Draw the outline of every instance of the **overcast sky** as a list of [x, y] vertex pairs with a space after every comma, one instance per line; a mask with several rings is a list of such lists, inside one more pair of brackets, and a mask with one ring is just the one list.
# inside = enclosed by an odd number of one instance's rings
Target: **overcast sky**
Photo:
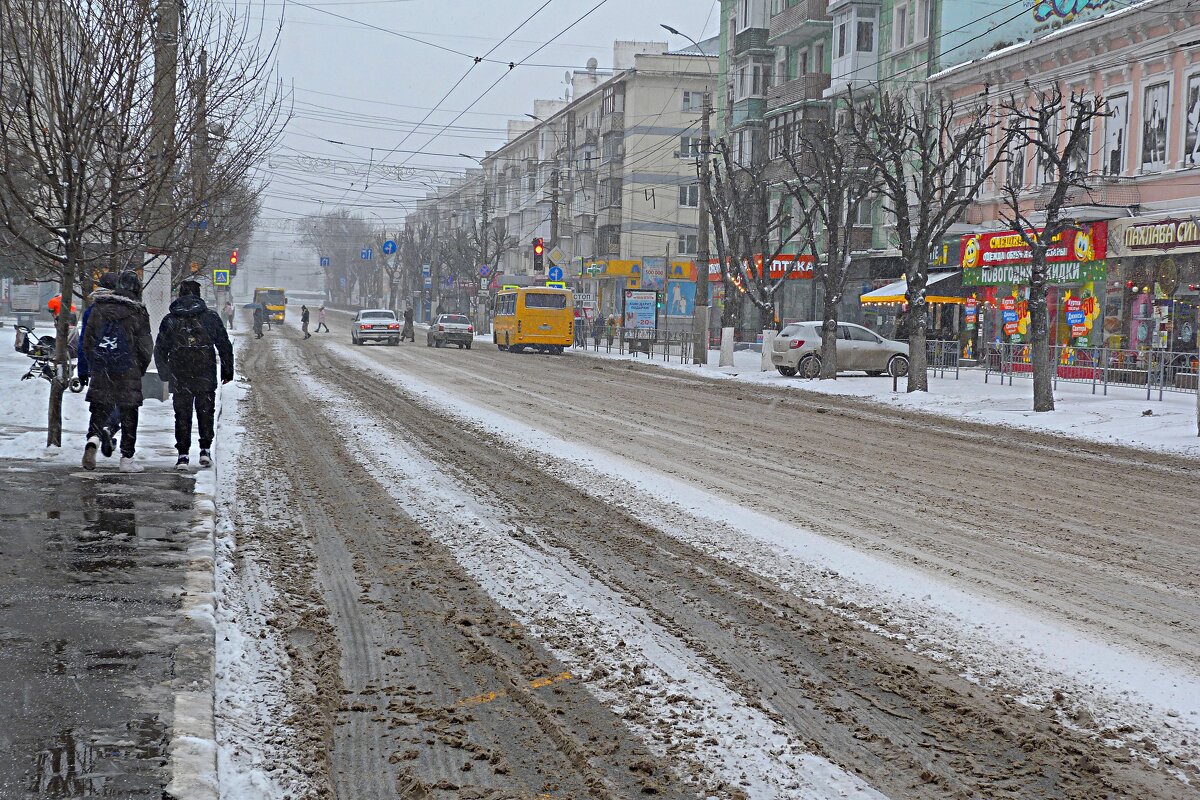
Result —
[[[277, 158], [268, 169], [271, 182], [262, 215], [263, 229], [255, 242], [258, 258], [267, 255], [263, 250], [287, 248], [293, 237], [283, 229], [287, 220], [341, 205], [395, 223], [403, 217], [406, 207], [445, 171], [474, 165], [457, 153], [480, 155], [502, 142], [505, 121], [531, 111], [534, 99], [563, 97], [565, 72], [595, 57], [602, 68], [611, 66], [614, 39], [668, 41], [672, 48], [687, 47], [687, 41], [667, 35], [659, 26], [665, 22], [699, 39], [717, 32], [717, 0], [351, 0], [307, 0], [280, 5], [267, 0], [267, 10], [286, 17], [279, 54], [279, 74], [294, 90], [294, 111]], [[360, 166], [371, 162], [422, 168], [422, 173], [403, 180], [348, 175], [303, 162], [304, 155], [336, 159]], [[503, 63], [473, 63], [471, 56], [482, 56], [495, 47], [491, 57]], [[420, 129], [413, 128], [462, 79]], [[523, 61], [548, 66], [520, 66], [510, 72], [506, 63]], [[469, 110], [441, 135], [433, 136], [463, 110]], [[535, 15], [506, 41], [501, 41], [531, 15]], [[595, 7], [586, 18], [562, 32]], [[483, 94], [503, 74], [501, 82]]]

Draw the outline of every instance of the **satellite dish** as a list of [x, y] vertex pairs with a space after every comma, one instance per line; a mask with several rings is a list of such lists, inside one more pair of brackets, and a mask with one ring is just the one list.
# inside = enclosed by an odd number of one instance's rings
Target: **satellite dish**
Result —
[[569, 70], [564, 73], [564, 82], [569, 84], [572, 78], [572, 74]]

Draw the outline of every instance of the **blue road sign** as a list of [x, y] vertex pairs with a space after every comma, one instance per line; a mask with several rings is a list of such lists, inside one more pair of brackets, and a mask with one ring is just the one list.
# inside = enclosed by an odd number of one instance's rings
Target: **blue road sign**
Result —
[[319, 267], [330, 267], [330, 259], [327, 257], [320, 257], [319, 262]]
[[486, 277], [490, 274], [491, 270], [490, 265], [481, 265], [478, 270], [480, 277]]
[[431, 275], [431, 265], [427, 264], [422, 264], [422, 276], [427, 277]]
[[548, 279], [554, 281], [561, 281], [563, 277], [563, 272], [561, 268], [557, 266], [552, 266], [548, 271]]
[[371, 260], [373, 256], [373, 248], [365, 248], [361, 250], [360, 256], [362, 260]]
[[382, 252], [387, 255], [394, 254], [397, 250], [397, 245], [395, 241], [389, 239], [382, 244]]
[[213, 283], [217, 286], [230, 286], [230, 269], [213, 269]]
[[347, 283], [347, 279], [344, 275], [339, 280], [340, 287], [344, 289], [346, 287]]

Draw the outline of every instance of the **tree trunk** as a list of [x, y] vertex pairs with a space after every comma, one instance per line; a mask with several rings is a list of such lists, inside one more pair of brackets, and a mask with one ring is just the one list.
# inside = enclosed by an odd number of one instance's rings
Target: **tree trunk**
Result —
[[910, 306], [909, 368], [907, 386], [907, 392], [928, 392], [927, 328], [928, 324], [928, 307], [925, 303], [918, 307]]
[[62, 402], [65, 389], [71, 377], [68, 346], [70, 311], [74, 286], [74, 259], [68, 256], [67, 263], [61, 267], [60, 278], [60, 310], [56, 320], [56, 341], [54, 361], [54, 378], [51, 382], [48, 407], [47, 446], [62, 447]]
[[822, 345], [821, 350], [821, 367], [819, 376], [821, 380], [836, 379], [837, 373], [837, 312], [836, 303], [830, 303], [828, 298], [835, 296], [826, 291], [826, 299], [823, 305], [823, 324], [821, 330]]
[[1028, 302], [1030, 318], [1031, 352], [1035, 412], [1053, 411], [1055, 407], [1054, 403], [1052, 379], [1056, 365], [1052, 363], [1050, 351], [1046, 290], [1045, 266], [1035, 262], [1044, 260], [1044, 249], [1040, 256], [1036, 255], [1030, 278], [1030, 294]]

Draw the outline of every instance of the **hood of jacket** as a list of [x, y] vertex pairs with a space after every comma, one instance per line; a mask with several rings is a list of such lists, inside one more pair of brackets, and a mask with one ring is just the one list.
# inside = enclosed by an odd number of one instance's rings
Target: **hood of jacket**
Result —
[[172, 315], [182, 317], [186, 317], [197, 316], [207, 311], [207, 305], [201, 297], [194, 295], [184, 295], [173, 300], [170, 305], [169, 310]]
[[102, 306], [106, 317], [117, 319], [123, 319], [145, 309], [142, 303], [118, 291], [96, 290], [93, 294], [93, 305]]

